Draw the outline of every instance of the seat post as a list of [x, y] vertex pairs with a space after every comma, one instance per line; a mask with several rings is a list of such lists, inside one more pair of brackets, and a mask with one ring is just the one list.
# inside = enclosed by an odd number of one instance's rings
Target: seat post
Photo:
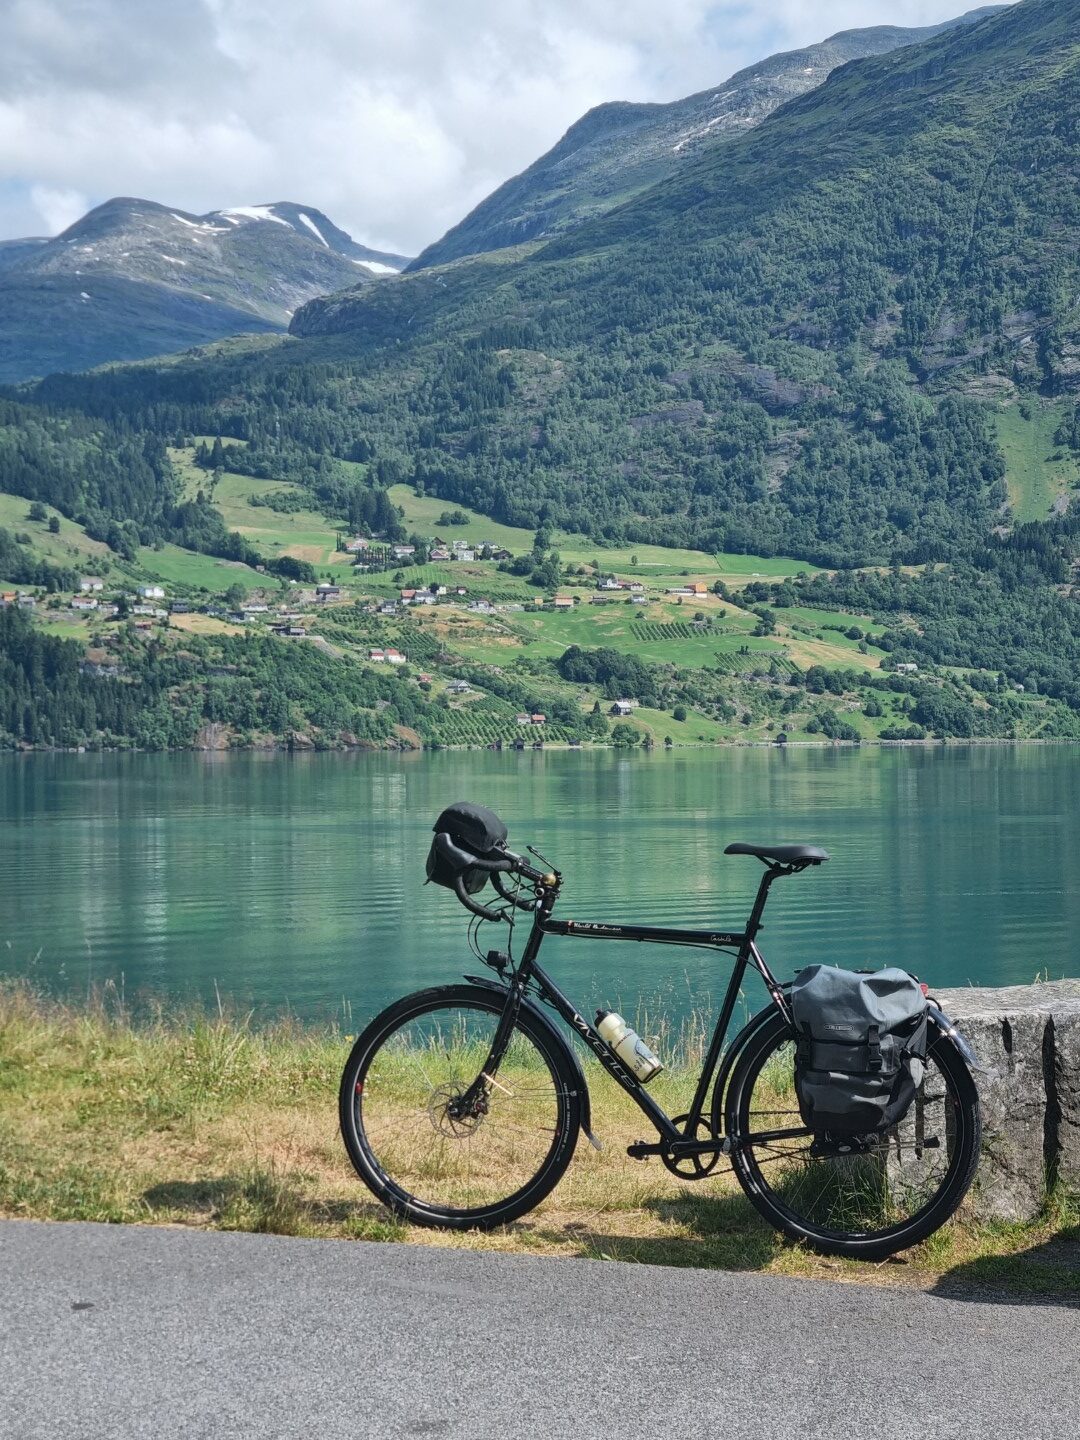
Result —
[[761, 879], [746, 930], [747, 939], [751, 942], [755, 939], [762, 925], [762, 918], [770, 887], [774, 880], [782, 875], [791, 873], [790, 870], [776, 866], [768, 866]]

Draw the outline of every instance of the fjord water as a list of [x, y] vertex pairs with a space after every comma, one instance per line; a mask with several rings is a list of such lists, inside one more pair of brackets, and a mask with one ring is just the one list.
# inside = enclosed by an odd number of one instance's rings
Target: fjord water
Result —
[[[937, 985], [1000, 984], [1080, 973], [1080, 749], [1073, 747], [942, 747], [897, 749], [734, 749], [665, 753], [569, 752], [308, 755], [27, 755], [0, 758], [0, 974], [27, 976], [52, 992], [75, 996], [111, 981], [132, 1001], [142, 996], [215, 1004], [217, 994], [261, 1016], [288, 1010], [308, 1020], [339, 1019], [347, 1029], [403, 991], [483, 969], [466, 947], [466, 915], [448, 892], [422, 884], [432, 821], [445, 804], [468, 797], [502, 814], [519, 849], [530, 841], [565, 872], [563, 917], [698, 927], [741, 926], [761, 870], [754, 859], [722, 855], [727, 841], [797, 839], [824, 844], [833, 861], [775, 886], [760, 944], [781, 976], [818, 959], [857, 968], [899, 962]], [[551, 939], [543, 961], [582, 1008], [610, 1004], [633, 1016], [639, 998], [678, 1015], [719, 999], [728, 969], [723, 955], [623, 943]], [[505, 927], [486, 926], [484, 947], [506, 943]]]

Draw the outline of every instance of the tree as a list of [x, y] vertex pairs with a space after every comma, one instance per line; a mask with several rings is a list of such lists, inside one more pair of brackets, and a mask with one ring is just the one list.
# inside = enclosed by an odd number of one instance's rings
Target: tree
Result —
[[27, 517], [30, 521], [41, 522], [45, 522], [48, 518], [45, 506], [39, 501], [34, 500], [31, 504], [27, 513]]
[[630, 748], [638, 745], [642, 739], [642, 734], [636, 727], [625, 722], [619, 722], [612, 728], [611, 735], [612, 743], [618, 748]]
[[238, 583], [233, 583], [226, 590], [223, 597], [225, 602], [230, 608], [235, 610], [244, 603], [247, 593], [245, 587]]
[[48, 525], [48, 529], [50, 533], [55, 535], [60, 533], [60, 521], [58, 516], [53, 515], [49, 518]]
[[674, 707], [672, 714], [675, 721], [684, 723], [687, 719], [687, 711], [684, 705], [679, 704]]

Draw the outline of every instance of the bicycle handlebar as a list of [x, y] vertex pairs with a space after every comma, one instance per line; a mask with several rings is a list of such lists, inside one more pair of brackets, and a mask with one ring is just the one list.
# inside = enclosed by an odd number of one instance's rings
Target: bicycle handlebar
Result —
[[454, 877], [453, 885], [454, 891], [461, 904], [468, 910], [481, 918], [494, 922], [506, 920], [507, 916], [502, 912], [490, 908], [474, 900], [465, 889], [464, 876], [459, 874]]
[[491, 921], [508, 920], [507, 915], [475, 901], [465, 888], [464, 873], [466, 869], [480, 870], [490, 876], [494, 887], [502, 898], [517, 908], [530, 912], [535, 909], [536, 900], [521, 901], [503, 885], [500, 875], [512, 872], [533, 883], [543, 882], [544, 875], [511, 851], [504, 851], [499, 859], [487, 859], [459, 847], [447, 832], [440, 832], [436, 837], [435, 845], [439, 853], [450, 863], [460, 867], [453, 883], [454, 892], [464, 907], [481, 918]]

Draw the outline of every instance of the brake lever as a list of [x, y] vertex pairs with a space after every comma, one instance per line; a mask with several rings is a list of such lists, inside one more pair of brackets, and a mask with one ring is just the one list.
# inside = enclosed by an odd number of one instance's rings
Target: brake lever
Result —
[[519, 899], [516, 895], [505, 888], [500, 873], [491, 873], [491, 883], [500, 896], [519, 909], [528, 912], [534, 911], [538, 902], [535, 898], [526, 901]]

